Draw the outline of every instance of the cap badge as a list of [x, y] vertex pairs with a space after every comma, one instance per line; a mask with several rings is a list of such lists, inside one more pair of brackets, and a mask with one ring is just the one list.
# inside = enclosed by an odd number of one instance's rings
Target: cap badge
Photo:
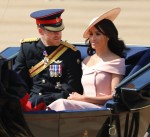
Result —
[[57, 16], [56, 18], [56, 22], [59, 22], [59, 20]]

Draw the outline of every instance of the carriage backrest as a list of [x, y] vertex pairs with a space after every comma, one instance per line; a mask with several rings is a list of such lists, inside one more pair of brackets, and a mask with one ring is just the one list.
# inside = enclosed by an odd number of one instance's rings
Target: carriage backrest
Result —
[[[129, 50], [126, 50], [123, 54], [123, 55], [125, 58], [126, 68], [126, 72], [125, 77], [128, 76], [132, 75], [133, 74], [144, 66], [150, 62], [150, 48], [149, 46], [139, 45], [127, 45], [128, 48], [129, 46]], [[12, 64], [14, 64], [15, 59], [19, 51], [20, 47], [16, 46], [18, 47], [9, 47], [4, 50], [0, 53], [4, 58], [8, 58], [7, 59], [12, 61]], [[88, 57], [87, 50], [87, 46], [85, 44], [81, 43], [76, 43], [74, 44], [81, 53], [81, 57], [82, 59], [86, 57], [87, 55]]]
[[[150, 47], [146, 46], [132, 45], [127, 45], [128, 48], [129, 46], [129, 50], [126, 50], [123, 54], [123, 55], [125, 58], [126, 68], [126, 72], [125, 77], [128, 76], [132, 75], [133, 74], [140, 69], [150, 62]], [[87, 50], [87, 46], [84, 44], [75, 44], [75, 46], [79, 49], [81, 53], [81, 57], [82, 59], [86, 57], [87, 55], [88, 57]]]

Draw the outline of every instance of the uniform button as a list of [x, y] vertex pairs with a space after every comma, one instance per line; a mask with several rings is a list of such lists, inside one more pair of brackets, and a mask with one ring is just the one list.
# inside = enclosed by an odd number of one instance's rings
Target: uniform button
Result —
[[77, 59], [77, 64], [81, 63], [80, 62], [80, 59]]
[[39, 92], [39, 96], [43, 95], [41, 94], [43, 93]]
[[43, 79], [42, 82], [43, 84], [46, 83], [45, 79]]

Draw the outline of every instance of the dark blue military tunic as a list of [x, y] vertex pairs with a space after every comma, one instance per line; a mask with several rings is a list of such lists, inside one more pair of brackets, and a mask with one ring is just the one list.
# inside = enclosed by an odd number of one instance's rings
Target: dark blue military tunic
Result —
[[42, 40], [38, 39], [33, 41], [23, 42], [20, 48], [20, 51], [15, 61], [14, 70], [21, 75], [21, 76], [27, 84], [28, 86], [28, 90], [30, 94], [30, 102], [31, 100], [33, 106], [36, 106], [41, 98], [45, 101], [46, 105], [47, 105], [60, 98], [67, 98], [71, 92], [75, 92], [75, 91], [81, 94], [83, 94], [83, 88], [81, 82], [82, 71], [81, 64], [81, 55], [79, 51], [77, 49], [76, 51], [69, 48], [59, 57], [51, 64], [38, 74], [33, 77], [30, 77], [29, 73], [29, 69], [34, 66], [41, 61], [48, 55], [49, 55], [59, 47], [60, 46], [53, 46], [45, 47], [41, 41]]

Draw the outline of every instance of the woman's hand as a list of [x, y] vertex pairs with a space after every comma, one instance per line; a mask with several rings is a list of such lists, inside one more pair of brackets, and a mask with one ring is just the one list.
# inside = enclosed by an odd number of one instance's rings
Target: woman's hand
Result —
[[85, 95], [82, 95], [76, 92], [72, 92], [72, 95], [71, 93], [67, 99], [71, 100], [75, 100], [82, 101], [84, 96]]

